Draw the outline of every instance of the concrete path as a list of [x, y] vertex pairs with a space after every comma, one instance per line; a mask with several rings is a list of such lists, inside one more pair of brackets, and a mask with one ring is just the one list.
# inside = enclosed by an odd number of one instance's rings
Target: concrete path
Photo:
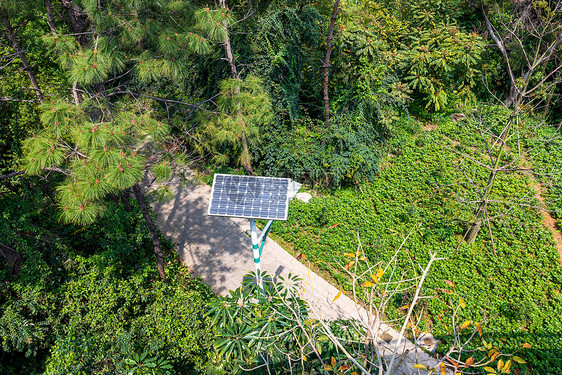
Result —
[[[162, 232], [175, 243], [178, 253], [185, 264], [218, 294], [224, 296], [241, 285], [244, 275], [254, 269], [249, 232], [249, 220], [243, 219], [209, 216], [207, 212], [211, 189], [208, 185], [198, 182], [196, 178], [189, 178], [182, 182], [176, 177], [171, 187], [175, 195], [173, 200], [166, 202], [153, 204], [154, 211], [158, 214], [157, 224]], [[271, 239], [267, 239], [262, 255], [262, 269], [272, 275], [286, 277], [289, 273], [300, 276], [302, 280], [300, 287], [302, 297], [311, 305], [311, 315], [321, 319], [354, 318], [366, 321], [366, 312], [345, 295], [332, 302], [340, 290], [334, 287], [296, 259]], [[399, 351], [401, 355], [397, 360], [400, 365], [396, 374], [418, 374], [418, 370], [411, 368], [416, 363], [426, 364], [431, 369], [440, 363], [408, 341], [402, 340]], [[396, 346], [398, 333], [388, 325], [382, 325], [379, 334], [381, 345], [386, 348], [385, 357], [390, 356], [392, 349]]]

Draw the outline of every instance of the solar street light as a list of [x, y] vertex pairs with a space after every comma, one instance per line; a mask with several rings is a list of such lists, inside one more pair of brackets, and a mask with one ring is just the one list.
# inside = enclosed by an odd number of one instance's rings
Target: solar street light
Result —
[[[208, 215], [246, 218], [250, 220], [251, 237], [253, 254], [256, 272], [257, 282], [263, 289], [263, 283], [261, 277], [261, 267], [260, 262], [262, 250], [269, 231], [274, 220], [287, 220], [289, 200], [295, 196], [302, 185], [287, 178], [281, 178], [219, 174], [215, 174], [214, 177], [208, 211]], [[258, 235], [255, 219], [262, 219], [269, 220], [259, 236]]]

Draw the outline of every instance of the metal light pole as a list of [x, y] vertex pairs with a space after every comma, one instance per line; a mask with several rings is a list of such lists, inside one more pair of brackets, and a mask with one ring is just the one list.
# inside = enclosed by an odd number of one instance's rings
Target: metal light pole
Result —
[[254, 261], [256, 272], [256, 281], [260, 288], [263, 289], [263, 282], [261, 274], [262, 273], [260, 259], [261, 261], [261, 254], [269, 231], [274, 220], [269, 220], [263, 230], [259, 237], [258, 237], [256, 224], [254, 219], [249, 219], [250, 223], [252, 246]]

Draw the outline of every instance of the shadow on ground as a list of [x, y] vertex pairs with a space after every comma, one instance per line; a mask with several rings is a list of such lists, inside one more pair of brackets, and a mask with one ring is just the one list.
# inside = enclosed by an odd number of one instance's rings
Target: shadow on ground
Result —
[[210, 195], [210, 188], [206, 185], [197, 185], [190, 181], [183, 182], [179, 179], [175, 179], [170, 187], [175, 195], [171, 201], [156, 203], [152, 206], [158, 215], [157, 222], [164, 235], [175, 243], [179, 256], [186, 265], [192, 268], [194, 274], [201, 277], [202, 281], [211, 286], [215, 293], [224, 295], [230, 290], [234, 290], [240, 284], [245, 273], [254, 270], [252, 259], [250, 238], [240, 234], [241, 230], [230, 219], [226, 218], [207, 215], [208, 200], [204, 197]]

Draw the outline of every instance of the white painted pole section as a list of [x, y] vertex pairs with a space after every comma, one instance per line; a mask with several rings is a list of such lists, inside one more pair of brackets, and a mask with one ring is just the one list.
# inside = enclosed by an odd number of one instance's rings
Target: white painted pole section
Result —
[[253, 253], [254, 261], [256, 272], [256, 276], [258, 285], [263, 289], [263, 285], [261, 275], [261, 269], [259, 249], [259, 245], [256, 224], [254, 219], [249, 219], [250, 221], [251, 236]]

